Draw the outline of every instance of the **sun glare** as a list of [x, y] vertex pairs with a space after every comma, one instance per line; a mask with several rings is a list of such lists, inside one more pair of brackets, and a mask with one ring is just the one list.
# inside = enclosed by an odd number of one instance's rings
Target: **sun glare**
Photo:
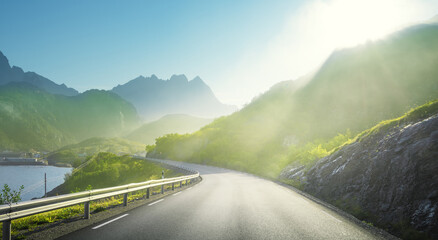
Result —
[[406, 24], [409, 24], [405, 21], [411, 19], [411, 14], [415, 13], [417, 7], [414, 1], [398, 0], [397, 1], [391, 0], [384, 1], [372, 0], [365, 1], [351, 0], [337, 0], [333, 1], [318, 1], [307, 10], [319, 14], [317, 15], [307, 12], [307, 14], [312, 14], [314, 18], [315, 23], [319, 23], [324, 36], [326, 36], [327, 40], [331, 41], [331, 45], [338, 47], [347, 47], [359, 44], [369, 40], [374, 40], [382, 38]]
[[309, 1], [286, 21], [282, 32], [272, 38], [265, 50], [255, 53], [251, 51], [244, 55], [236, 65], [235, 69], [224, 79], [230, 79], [230, 82], [239, 82], [246, 83], [245, 91], [240, 89], [234, 93], [227, 90], [227, 94], [238, 96], [247, 96], [266, 91], [271, 86], [279, 81], [298, 78], [316, 70], [331, 53], [337, 49], [352, 47], [367, 42], [381, 39], [398, 30], [410, 25], [426, 20], [436, 14], [437, 5], [429, 2], [409, 0], [316, 0]]

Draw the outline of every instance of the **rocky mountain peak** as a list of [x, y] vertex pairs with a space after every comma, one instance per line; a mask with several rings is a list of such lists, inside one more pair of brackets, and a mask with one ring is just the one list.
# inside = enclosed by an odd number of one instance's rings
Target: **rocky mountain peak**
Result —
[[0, 70], [9, 69], [10, 69], [9, 61], [8, 60], [0, 50]]
[[169, 80], [170, 82], [177, 83], [188, 83], [188, 81], [187, 77], [183, 74], [178, 75], [174, 74], [174, 76], [173, 74]]

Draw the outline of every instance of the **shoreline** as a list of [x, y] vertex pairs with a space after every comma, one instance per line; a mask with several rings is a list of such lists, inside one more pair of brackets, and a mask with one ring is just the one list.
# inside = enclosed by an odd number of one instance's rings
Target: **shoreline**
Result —
[[42, 162], [4, 162], [0, 161], [0, 166], [26, 166], [24, 165], [33, 166], [49, 166], [48, 163]]
[[73, 168], [70, 164], [66, 164], [60, 163], [51, 164], [44, 162], [31, 163], [21, 162], [4, 162], [0, 161], [0, 166], [50, 166], [64, 168]]

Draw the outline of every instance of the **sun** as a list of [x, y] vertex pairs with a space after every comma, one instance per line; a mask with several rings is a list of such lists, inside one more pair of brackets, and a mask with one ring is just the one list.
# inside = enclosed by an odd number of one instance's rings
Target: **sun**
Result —
[[383, 1], [379, 0], [335, 0], [331, 1], [317, 1], [312, 10], [318, 12], [317, 19], [315, 21], [319, 23], [328, 41], [331, 41], [331, 45], [339, 47], [347, 47], [359, 44], [369, 40], [376, 40], [384, 37], [402, 27], [406, 24], [406, 19], [410, 19], [410, 14], [415, 11], [416, 5], [414, 1], [404, 0], [387, 0]]

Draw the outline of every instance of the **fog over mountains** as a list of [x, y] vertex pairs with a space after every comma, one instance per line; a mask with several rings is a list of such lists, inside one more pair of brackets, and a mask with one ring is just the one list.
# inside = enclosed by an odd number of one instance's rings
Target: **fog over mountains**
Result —
[[155, 120], [167, 114], [185, 114], [207, 118], [212, 118], [232, 113], [237, 107], [223, 104], [217, 99], [211, 89], [204, 82], [199, 76], [189, 81], [185, 75], [174, 75], [168, 80], [163, 80], [158, 78], [154, 75], [148, 77], [140, 76], [124, 84], [113, 88], [112, 91], [132, 103], [136, 107], [139, 114], [144, 120]]

